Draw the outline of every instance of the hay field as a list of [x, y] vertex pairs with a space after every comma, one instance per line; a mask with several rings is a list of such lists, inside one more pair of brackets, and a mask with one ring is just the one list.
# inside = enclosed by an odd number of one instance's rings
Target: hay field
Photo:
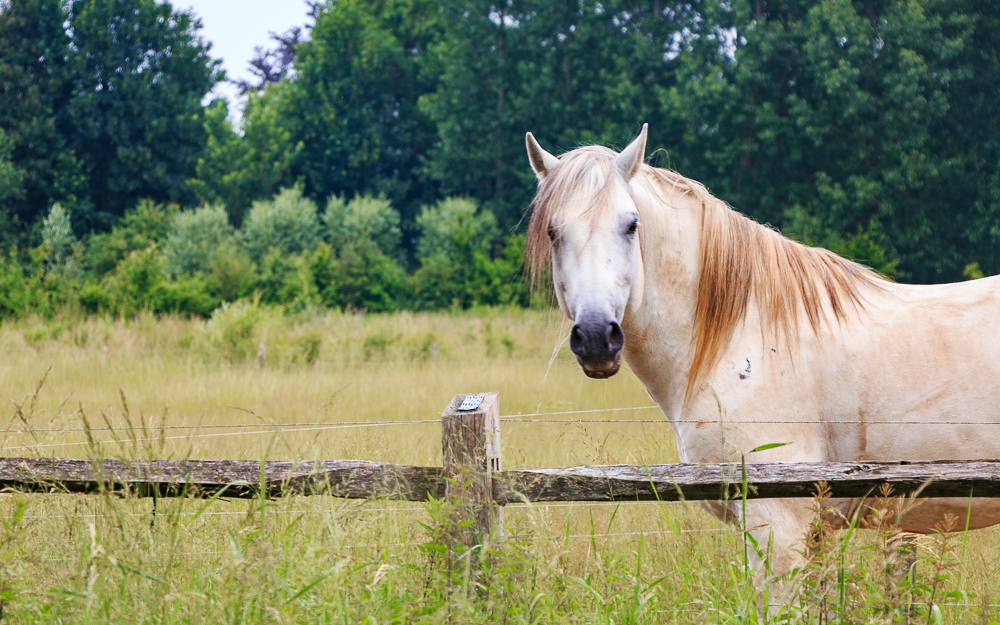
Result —
[[[760, 615], [754, 575], [743, 568], [743, 545], [738, 528], [723, 527], [693, 504], [508, 506], [506, 535], [491, 554], [491, 574], [471, 583], [462, 565], [441, 552], [448, 526], [447, 503], [422, 505], [387, 501], [346, 501], [323, 497], [290, 497], [273, 501], [185, 501], [110, 497], [5, 493], [0, 498], [0, 617], [16, 622], [247, 623], [582, 623], [819, 622], [821, 615], [849, 622], [890, 622], [899, 616], [900, 595], [913, 599], [919, 619], [985, 623], [1000, 620], [1000, 539], [996, 530], [929, 538], [906, 594], [889, 587], [885, 571], [895, 558], [883, 533], [868, 530], [826, 545], [802, 583], [802, 606], [775, 618]], [[440, 464], [440, 427], [436, 422], [344, 428], [338, 422], [435, 421], [454, 393], [499, 390], [502, 415], [641, 407], [652, 403], [628, 371], [604, 382], [583, 377], [561, 340], [567, 332], [556, 312], [487, 310], [460, 313], [373, 315], [318, 314], [293, 320], [248, 303], [222, 311], [210, 322], [141, 316], [126, 323], [95, 320], [31, 321], [0, 326], [0, 389], [8, 405], [2, 413], [4, 456], [207, 458], [290, 460], [349, 458], [417, 464]], [[575, 422], [503, 423], [503, 463], [510, 468], [602, 463], [659, 463], [677, 461], [672, 432], [655, 409], [538, 416]], [[85, 443], [84, 421], [92, 427], [100, 452]], [[644, 423], [605, 423], [607, 419], [648, 420]], [[924, 603], [951, 604], [931, 611]]]

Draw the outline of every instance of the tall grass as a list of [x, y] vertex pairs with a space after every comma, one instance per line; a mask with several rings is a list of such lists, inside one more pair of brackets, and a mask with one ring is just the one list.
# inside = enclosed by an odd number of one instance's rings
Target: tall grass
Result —
[[[482, 559], [487, 571], [474, 577], [464, 556], [448, 551], [454, 521], [447, 501], [424, 504], [291, 496], [276, 500], [158, 500], [106, 495], [23, 495], [11, 492], [0, 495], [0, 618], [17, 622], [244, 623], [618, 623], [899, 622], [997, 622], [999, 534], [992, 530], [964, 533], [960, 522], [922, 540], [916, 569], [899, 572], [892, 516], [872, 528], [833, 533], [818, 522], [809, 566], [787, 580], [798, 589], [798, 605], [761, 611], [758, 574], [747, 569], [741, 526], [722, 526], [695, 504], [508, 505], [504, 537]], [[31, 320], [0, 327], [0, 390], [11, 401], [3, 422], [2, 454], [24, 456], [292, 459], [354, 458], [421, 464], [440, 463], [440, 427], [435, 423], [327, 430], [281, 431], [274, 424], [434, 420], [456, 392], [499, 390], [503, 415], [650, 405], [642, 386], [628, 372], [601, 383], [584, 378], [560, 342], [566, 330], [553, 313], [485, 309], [471, 313], [379, 316], [316, 314], [290, 320], [251, 303], [206, 322], [141, 316], [127, 323], [71, 319], [53, 325]], [[634, 464], [676, 462], [673, 435], [656, 411], [567, 414], [575, 423], [504, 422], [503, 457], [508, 468], [615, 462]], [[646, 423], [604, 423], [606, 419], [651, 420]], [[810, 505], [823, 510], [823, 492]]]

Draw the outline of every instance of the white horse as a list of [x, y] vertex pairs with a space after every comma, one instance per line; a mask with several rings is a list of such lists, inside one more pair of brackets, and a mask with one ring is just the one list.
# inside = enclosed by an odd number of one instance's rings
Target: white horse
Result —
[[[535, 279], [542, 275], [551, 255], [551, 275], [561, 311], [574, 322], [569, 342], [586, 376], [605, 379], [618, 371], [622, 354], [675, 430], [682, 462], [737, 461], [742, 453], [769, 443], [791, 443], [755, 454], [750, 460], [781, 462], [1000, 458], [1000, 277], [949, 285], [917, 286], [898, 284], [829, 251], [800, 245], [730, 209], [696, 181], [643, 164], [647, 126], [621, 153], [597, 146], [579, 147], [558, 158], [542, 149], [529, 132], [526, 139], [529, 158], [539, 182], [528, 234], [528, 253]], [[803, 540], [813, 519], [810, 500], [783, 499], [748, 501], [746, 523], [761, 546], [770, 541], [772, 570], [779, 575], [802, 564]], [[1000, 523], [1000, 499], [927, 499], [897, 520], [902, 531], [928, 533], [948, 512], [973, 529]], [[831, 500], [839, 519], [852, 519], [861, 500]], [[733, 519], [741, 513], [737, 506], [708, 506], [718, 517]]]

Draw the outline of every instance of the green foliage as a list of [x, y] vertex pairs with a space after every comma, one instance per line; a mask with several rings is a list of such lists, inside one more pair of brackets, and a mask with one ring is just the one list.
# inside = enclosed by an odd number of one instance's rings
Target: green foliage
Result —
[[232, 246], [236, 232], [229, 222], [225, 209], [220, 205], [205, 205], [194, 211], [182, 211], [174, 217], [171, 231], [164, 246], [165, 268], [168, 273], [178, 276], [188, 274], [209, 272], [216, 256], [223, 248]]
[[69, 212], [56, 202], [52, 207], [47, 217], [43, 220], [42, 229], [43, 245], [47, 254], [47, 261], [53, 266], [61, 266], [68, 258], [76, 241], [70, 222]]
[[437, 138], [433, 127], [416, 105], [420, 95], [428, 91], [435, 78], [419, 72], [421, 59], [441, 28], [438, 4], [429, 0], [373, 2], [361, 0], [322, 3], [309, 41], [297, 47], [296, 75], [287, 92], [284, 121], [293, 129], [293, 141], [303, 146], [293, 171], [304, 178], [308, 192], [315, 197], [369, 193], [386, 197], [401, 210], [405, 219], [412, 219], [420, 202], [432, 199], [433, 187], [419, 175], [421, 159]]
[[442, 262], [452, 264], [466, 259], [476, 252], [487, 254], [491, 253], [493, 242], [498, 233], [494, 215], [487, 211], [480, 211], [475, 201], [467, 198], [449, 198], [423, 210], [416, 220], [421, 232], [417, 245], [417, 256], [423, 261], [438, 259]]
[[[524, 216], [536, 183], [524, 156], [523, 133], [530, 129], [555, 153], [582, 143], [622, 144], [645, 122], [651, 122], [650, 160], [701, 181], [738, 209], [808, 244], [824, 246], [900, 280], [940, 282], [1000, 273], [1000, 100], [990, 95], [1000, 90], [1000, 5], [954, 0], [707, 2], [649, 5], [612, 1], [490, 3], [477, 0], [342, 0], [320, 3], [308, 40], [282, 50], [295, 58], [292, 70], [250, 94], [236, 128], [222, 99], [202, 106], [203, 95], [222, 77], [193, 17], [157, 0], [0, 0], [0, 247], [22, 251], [3, 258], [7, 285], [5, 315], [35, 305], [43, 315], [77, 305], [117, 317], [138, 310], [205, 313], [212, 302], [253, 297], [294, 312], [317, 307], [377, 311], [530, 303], [521, 268]], [[162, 264], [154, 285], [141, 280], [142, 265]]]
[[13, 141], [0, 127], [0, 210], [7, 207], [8, 201], [22, 199], [24, 192], [23, 186], [24, 180], [24, 174], [11, 159], [14, 147]]
[[29, 273], [19, 260], [16, 248], [11, 250], [5, 255], [0, 256], [0, 318], [10, 318], [17, 319], [32, 313], [41, 314], [51, 313], [49, 302], [45, 295], [39, 271]]
[[[156, 0], [108, 0], [101, 2], [73, 1], [70, 24], [71, 65], [74, 94], [67, 108], [71, 145], [84, 164], [94, 209], [92, 220], [118, 215], [140, 198], [147, 197], [162, 201], [176, 201], [186, 198], [185, 180], [192, 174], [204, 141], [201, 99], [222, 76], [196, 31], [199, 24], [188, 14]], [[131, 33], [126, 38], [117, 33]]]
[[85, 310], [121, 318], [131, 318], [141, 311], [207, 316], [220, 302], [207, 293], [207, 285], [203, 279], [195, 277], [183, 277], [176, 282], [169, 282], [163, 268], [163, 257], [154, 244], [143, 250], [132, 252], [118, 264], [114, 271], [106, 275], [98, 282], [85, 284], [80, 291], [79, 299]]
[[335, 250], [341, 250], [361, 242], [370, 241], [386, 256], [399, 259], [401, 252], [400, 246], [401, 240], [400, 215], [386, 198], [376, 198], [369, 195], [359, 195], [347, 202], [341, 197], [334, 196], [329, 199], [323, 217], [331, 244]]
[[256, 276], [256, 267], [244, 250], [233, 241], [229, 241], [217, 247], [210, 263], [210, 271], [208, 275], [208, 280], [213, 294], [224, 301], [233, 301], [250, 295], [254, 287]]
[[336, 255], [332, 247], [322, 244], [310, 258], [310, 268], [323, 304], [330, 307], [375, 312], [388, 312], [407, 305], [406, 297], [407, 275], [395, 259], [386, 255], [370, 241], [360, 241], [345, 247]]
[[262, 262], [265, 256], [273, 250], [284, 255], [292, 255], [312, 251], [318, 243], [320, 230], [315, 202], [303, 197], [301, 188], [286, 188], [271, 200], [262, 200], [254, 203], [244, 222], [242, 231], [247, 252], [254, 261]]
[[[972, 136], [988, 137], [1000, 120], [996, 106], [970, 94], [999, 83], [996, 63], [985, 63], [973, 44], [998, 17], [994, 6], [936, 1], [897, 0], [885, 3], [815, 2], [705, 4], [704, 20], [694, 24], [686, 43], [691, 53], [678, 57], [685, 77], [666, 96], [672, 116], [683, 122], [684, 134], [675, 151], [681, 171], [705, 182], [720, 196], [764, 222], [799, 227], [804, 214], [814, 221], [818, 242], [842, 241], [838, 250], [869, 260], [876, 267], [923, 283], [958, 279], [970, 257], [995, 259], [995, 238], [956, 213], [1000, 217], [986, 186], [981, 158], [996, 164], [994, 139], [972, 140]], [[720, 29], [732, 29], [734, 47], [722, 46], [714, 35]]]
[[198, 23], [188, 14], [156, 0], [109, 0], [103, 1], [17, 0], [0, 12], [0, 85], [0, 126], [13, 140], [15, 162], [25, 175], [24, 194], [13, 203], [13, 212], [27, 225], [42, 217], [54, 200], [73, 208], [74, 218], [87, 228], [105, 227], [142, 197], [171, 202], [186, 199], [185, 180], [194, 172], [195, 162], [204, 142], [201, 99], [222, 76], [197, 33]]
[[[416, 306], [423, 308], [462, 307], [523, 301], [523, 296], [514, 285], [519, 284], [512, 274], [520, 262], [507, 253], [500, 259], [494, 260], [493, 255], [497, 232], [496, 220], [492, 213], [478, 209], [475, 202], [466, 198], [451, 198], [424, 209], [417, 220], [422, 233], [416, 248], [422, 265], [414, 275], [414, 295]], [[523, 238], [514, 238], [510, 242], [515, 254], [523, 252]]]
[[222, 353], [224, 359], [230, 362], [242, 362], [252, 357], [258, 352], [259, 333], [265, 319], [264, 311], [256, 301], [241, 300], [234, 303], [224, 303], [214, 311], [206, 327], [206, 332], [212, 345]]
[[7, 145], [1, 148], [9, 151], [9, 157], [18, 170], [19, 187], [9, 187], [3, 205], [21, 228], [28, 227], [44, 215], [53, 202], [61, 201], [72, 207], [89, 206], [87, 183], [83, 162], [74, 149], [72, 131], [67, 124], [68, 108], [74, 92], [72, 81], [74, 73], [73, 61], [69, 52], [70, 38], [64, 27], [69, 17], [67, 3], [60, 0], [21, 0], [8, 3], [0, 13], [0, 86], [0, 131], [7, 136]]
[[118, 222], [110, 232], [92, 235], [88, 243], [85, 258], [90, 269], [98, 279], [112, 271], [133, 252], [144, 250], [151, 245], [159, 245], [167, 239], [177, 207], [173, 205], [161, 205], [148, 200], [142, 200]]
[[290, 130], [281, 124], [282, 114], [280, 107], [287, 85], [272, 85], [263, 92], [249, 95], [243, 110], [240, 133], [235, 131], [229, 121], [226, 100], [215, 100], [205, 109], [205, 130], [207, 137], [205, 152], [197, 161], [196, 176], [188, 182], [189, 186], [202, 203], [223, 205], [229, 212], [231, 220], [239, 224], [253, 201], [272, 196], [282, 184], [289, 181], [291, 167], [301, 150], [301, 145], [293, 145]]

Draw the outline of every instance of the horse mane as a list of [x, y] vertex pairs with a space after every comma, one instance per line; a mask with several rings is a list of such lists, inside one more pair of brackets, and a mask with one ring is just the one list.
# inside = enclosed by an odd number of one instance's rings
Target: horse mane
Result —
[[[850, 310], [858, 311], [864, 308], [863, 290], [867, 287], [880, 288], [886, 279], [873, 270], [822, 248], [810, 247], [791, 240], [741, 214], [710, 194], [704, 186], [673, 171], [642, 165], [639, 174], [655, 190], [665, 208], [673, 204], [667, 198], [691, 195], [700, 214], [699, 263], [692, 343], [694, 351], [685, 394], [685, 403], [693, 396], [704, 376], [716, 365], [753, 304], [760, 317], [762, 334], [777, 344], [783, 339], [791, 348], [798, 341], [801, 312], [817, 335], [829, 312], [837, 323], [845, 321]], [[614, 151], [589, 145], [564, 155], [542, 182], [534, 202], [526, 246], [531, 278], [536, 283], [542, 280], [551, 250], [548, 235], [552, 214], [570, 198], [581, 193], [604, 194], [614, 178]], [[599, 210], [609, 204], [593, 199], [590, 205]], [[651, 208], [637, 201], [640, 215]], [[603, 187], [594, 183], [603, 178]], [[643, 224], [654, 221], [641, 218]]]

